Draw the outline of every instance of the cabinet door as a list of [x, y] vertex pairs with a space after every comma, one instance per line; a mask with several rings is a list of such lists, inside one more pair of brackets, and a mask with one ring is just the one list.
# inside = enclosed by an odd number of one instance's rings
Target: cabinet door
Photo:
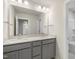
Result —
[[33, 47], [33, 56], [40, 55], [41, 55], [41, 46], [36, 46], [38, 47]]
[[41, 59], [41, 58], [40, 54], [39, 56], [33, 57], [33, 59]]
[[31, 48], [27, 48], [27, 49], [20, 50], [19, 53], [19, 59], [31, 59], [32, 58], [31, 53]]
[[49, 51], [48, 49], [49, 53], [49, 59], [54, 59], [55, 58], [56, 50], [56, 46], [52, 43], [53, 44], [48, 44]]
[[3, 59], [18, 59], [18, 52], [14, 51], [16, 52], [13, 52], [7, 53], [3, 55]]
[[55, 47], [55, 46], [53, 43], [44, 45], [43, 45], [42, 49], [43, 47], [42, 54], [42, 58], [45, 59], [54, 59], [55, 57], [55, 52], [56, 54]]
[[47, 44], [45, 45], [43, 45], [42, 50], [42, 59], [49, 59], [49, 53], [48, 49], [49, 51], [48, 46]]

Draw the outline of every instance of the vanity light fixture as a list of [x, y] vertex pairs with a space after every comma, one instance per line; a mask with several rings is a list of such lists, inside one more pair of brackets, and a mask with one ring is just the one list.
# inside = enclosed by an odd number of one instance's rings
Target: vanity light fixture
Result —
[[29, 2], [28, 1], [24, 1], [24, 4], [29, 5]]
[[41, 9], [42, 8], [39, 4], [38, 8]]
[[48, 8], [44, 6], [39, 5], [38, 8], [39, 10], [44, 11], [49, 11], [49, 8]]

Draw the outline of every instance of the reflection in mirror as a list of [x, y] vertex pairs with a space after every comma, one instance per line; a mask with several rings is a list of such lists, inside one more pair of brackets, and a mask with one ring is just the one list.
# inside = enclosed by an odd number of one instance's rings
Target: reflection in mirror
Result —
[[[49, 16], [47, 14], [33, 10], [29, 9], [24, 9], [20, 7], [12, 6], [11, 5], [12, 9], [11, 7], [10, 18], [10, 23], [11, 23], [14, 25], [12, 26], [9, 25], [10, 30], [9, 28], [10, 32], [9, 30], [10, 33], [9, 35], [11, 35], [8, 37], [12, 38], [19, 37], [22, 36], [20, 37], [24, 36], [28, 36], [39, 35], [48, 35], [48, 31], [49, 33], [48, 29], [49, 29], [48, 25], [48, 21], [49, 21], [47, 16]], [[11, 28], [10, 29], [10, 27], [11, 27]], [[13, 30], [12, 31], [12, 29], [13, 29]]]
[[[14, 28], [15, 31], [14, 32], [15, 32], [15, 35], [25, 35], [25, 34], [28, 34], [28, 20], [27, 19], [17, 19], [17, 21], [15, 22], [15, 25], [17, 28]], [[18, 29], [17, 29], [18, 28]]]
[[39, 29], [40, 25], [39, 20], [34, 20], [36, 21], [32, 20], [32, 21], [26, 18], [27, 19], [23, 18], [25, 19], [21, 18], [16, 18], [14, 22], [14, 36], [24, 35], [35, 34], [40, 34], [40, 30], [39, 32], [40, 28]]

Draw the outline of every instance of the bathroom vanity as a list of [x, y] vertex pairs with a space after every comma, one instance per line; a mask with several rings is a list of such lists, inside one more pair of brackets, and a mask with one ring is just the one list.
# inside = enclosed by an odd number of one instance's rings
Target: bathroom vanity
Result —
[[[47, 7], [45, 7], [46, 10], [43, 10], [44, 6], [41, 5], [41, 9], [39, 8], [39, 4], [35, 4], [35, 2], [33, 6], [30, 1], [29, 5], [30, 3], [30, 5], [27, 6], [26, 4], [22, 3], [15, 2], [11, 1], [10, 1], [6, 3], [5, 4], [5, 8], [6, 6], [5, 11], [6, 11], [4, 17], [5, 18], [4, 21], [4, 40], [3, 45], [4, 43], [3, 48], [3, 59], [55, 59], [56, 47], [56, 37], [53, 36], [54, 34], [55, 36], [54, 31], [54, 24], [51, 23], [49, 19], [49, 15], [48, 14], [49, 10], [46, 9], [50, 9]], [[50, 19], [52, 20], [51, 17]], [[6, 10], [7, 8], [7, 12]], [[52, 36], [50, 36], [51, 34]]]
[[7, 42], [7, 39], [5, 43], [4, 41], [3, 51], [4, 49], [3, 55], [3, 59], [55, 59], [56, 49], [56, 38], [54, 37], [50, 37], [46, 36], [48, 37], [39, 37], [41, 38], [36, 37], [32, 38], [34, 37], [30, 38], [26, 39], [28, 38], [25, 39], [15, 40], [17, 41], [13, 40], [13, 43], [11, 39], [11, 43], [9, 39]]

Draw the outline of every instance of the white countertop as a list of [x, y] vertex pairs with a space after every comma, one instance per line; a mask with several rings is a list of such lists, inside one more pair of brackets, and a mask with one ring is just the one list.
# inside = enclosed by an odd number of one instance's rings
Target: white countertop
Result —
[[54, 36], [51, 35], [47, 35], [49, 36], [35, 36], [29, 37], [17, 38], [5, 40], [3, 41], [3, 45], [8, 45], [20, 43], [28, 42], [40, 40], [48, 39], [53, 38], [57, 38], [53, 35]]

